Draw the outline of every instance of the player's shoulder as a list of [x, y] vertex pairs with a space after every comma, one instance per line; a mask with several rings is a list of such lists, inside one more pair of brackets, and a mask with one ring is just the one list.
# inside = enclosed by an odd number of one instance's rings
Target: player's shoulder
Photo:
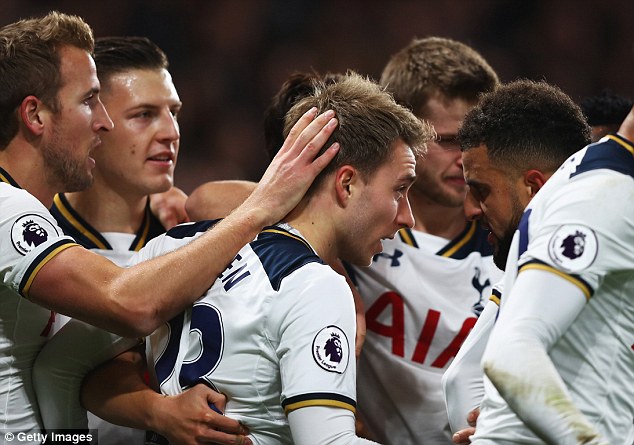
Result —
[[137, 263], [163, 254], [176, 249], [190, 242], [214, 226], [220, 220], [203, 220], [203, 221], [183, 223], [172, 228], [168, 231], [152, 238], [145, 244], [134, 258], [133, 263]]
[[597, 142], [586, 147], [576, 155], [580, 156], [579, 162], [571, 176], [572, 177], [596, 170], [606, 170], [619, 173], [634, 178], [634, 145], [626, 139], [618, 135], [609, 135]]
[[283, 279], [295, 271], [311, 263], [325, 264], [306, 240], [290, 228], [277, 225], [265, 228], [258, 236], [257, 239], [250, 243], [250, 247], [259, 260], [268, 277], [273, 289], [279, 290]]
[[165, 237], [177, 240], [181, 240], [198, 236], [211, 228], [221, 220], [215, 219], [217, 220], [205, 220], [194, 222], [182, 223], [172, 228], [165, 233]]
[[4, 181], [0, 181], [0, 205], [2, 210], [0, 214], [0, 224], [8, 228], [2, 232], [11, 237], [12, 243], [15, 248], [21, 255], [25, 255], [39, 245], [50, 239], [55, 239], [63, 235], [55, 219], [41, 202], [27, 191]]
[[49, 214], [48, 209], [34, 196], [25, 190], [9, 183], [0, 181], [0, 197], [2, 208], [2, 213], [4, 217], [11, 213], [16, 213], [32, 211], [33, 212]]
[[547, 191], [557, 188], [581, 188], [586, 187], [591, 188], [595, 187], [595, 183], [603, 181], [606, 176], [611, 176], [613, 180], [627, 182], [634, 178], [634, 147], [631, 142], [617, 135], [609, 135], [595, 143], [588, 145], [570, 156], [560, 167], [544, 187]]

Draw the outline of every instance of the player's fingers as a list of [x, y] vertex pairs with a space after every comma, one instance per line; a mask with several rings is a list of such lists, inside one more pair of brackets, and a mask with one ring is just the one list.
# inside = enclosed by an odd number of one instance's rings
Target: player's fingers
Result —
[[291, 149], [300, 135], [308, 126], [315, 118], [317, 114], [317, 108], [313, 107], [305, 113], [300, 118], [291, 129], [282, 146], [279, 152], [285, 152]]
[[470, 444], [470, 440], [469, 437], [475, 433], [475, 428], [466, 428], [455, 433], [452, 437], [452, 439], [453, 443], [459, 445]]
[[207, 394], [207, 401], [210, 407], [215, 410], [217, 409], [220, 414], [224, 412], [226, 404], [227, 398], [225, 394], [214, 391], [209, 388], [206, 385], [200, 384], [203, 387]]
[[225, 445], [253, 445], [253, 444], [250, 438], [244, 435], [234, 435], [226, 434], [219, 432], [213, 432], [203, 439], [198, 440], [199, 443], [209, 443]]
[[327, 141], [337, 126], [338, 121], [334, 116], [334, 111], [329, 110], [316, 118], [302, 133], [295, 144], [300, 151], [298, 156], [303, 156], [311, 160], [315, 157]]
[[468, 413], [467, 420], [468, 424], [473, 427], [475, 427], [480, 411], [479, 412], [479, 407], [476, 407]]
[[241, 424], [236, 420], [218, 413], [214, 412], [206, 413], [206, 420], [207, 426], [215, 430], [217, 430], [230, 435], [235, 435], [248, 434], [246, 427]]
[[302, 157], [311, 160], [314, 158], [326, 142], [336, 127], [336, 119], [333, 121], [335, 114], [333, 110], [328, 110], [315, 118], [299, 135], [294, 142], [292, 147], [288, 152], [290, 156], [297, 157]]
[[311, 171], [312, 176], [316, 176], [320, 172], [331, 162], [338, 152], [340, 147], [339, 143], [334, 143], [322, 154], [318, 158], [314, 159], [309, 167]]

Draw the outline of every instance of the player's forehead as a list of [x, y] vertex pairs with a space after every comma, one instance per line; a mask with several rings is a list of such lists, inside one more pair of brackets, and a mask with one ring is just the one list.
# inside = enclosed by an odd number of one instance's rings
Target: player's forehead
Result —
[[430, 98], [423, 108], [421, 115], [422, 118], [429, 121], [434, 127], [436, 134], [447, 137], [451, 136], [455, 137], [462, 122], [466, 114], [474, 107], [474, 103], [463, 98], [455, 97], [449, 98], [439, 92]]
[[491, 172], [491, 166], [486, 147], [485, 145], [480, 145], [480, 146], [469, 149], [462, 152], [462, 160], [464, 176], [466, 181], [484, 181]]
[[157, 106], [181, 106], [180, 98], [172, 80], [171, 76], [167, 70], [160, 68], [158, 69], [132, 69], [111, 74], [104, 82], [102, 97], [104, 101], [113, 100], [127, 103], [132, 106], [142, 104], [149, 104]]
[[82, 96], [93, 93], [99, 92], [100, 86], [94, 61], [89, 53], [84, 50], [73, 46], [67, 45], [59, 48], [61, 86], [59, 92], [61, 97], [66, 95], [77, 96]]
[[400, 183], [401, 182], [413, 182], [416, 177], [416, 159], [412, 150], [408, 144], [401, 139], [397, 139], [392, 144], [392, 149], [390, 155], [373, 176], [379, 178], [383, 178], [392, 182]]

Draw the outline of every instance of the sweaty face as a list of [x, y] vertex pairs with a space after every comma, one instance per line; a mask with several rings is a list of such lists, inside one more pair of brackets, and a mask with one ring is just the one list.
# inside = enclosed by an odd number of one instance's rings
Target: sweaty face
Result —
[[106, 183], [108, 187], [127, 195], [142, 196], [167, 190], [172, 186], [174, 170], [178, 155], [180, 134], [177, 118], [181, 103], [169, 73], [165, 69], [149, 70], [140, 70], [136, 69], [112, 75], [103, 82], [102, 99], [115, 125], [113, 130], [102, 135], [102, 146], [95, 157], [97, 164], [95, 175], [97, 181]]
[[416, 161], [411, 149], [401, 140], [396, 140], [392, 146], [392, 155], [379, 169], [351, 188], [350, 205], [347, 211], [350, 216], [348, 226], [342, 229], [343, 235], [339, 253], [340, 258], [359, 266], [368, 266], [371, 262], [373, 256], [383, 250], [381, 240], [387, 238], [393, 238], [396, 232], [403, 227], [413, 227], [414, 221], [408, 199], [408, 192], [416, 177], [415, 171]]
[[47, 180], [56, 191], [63, 192], [80, 191], [89, 186], [93, 179], [92, 170], [96, 162], [91, 156], [92, 150], [100, 144], [99, 132], [112, 129], [112, 123], [99, 97], [99, 85], [93, 60], [87, 52], [78, 48], [67, 46], [59, 50], [61, 62], [60, 70], [62, 87], [58, 90], [57, 99], [59, 106], [57, 112], [46, 113], [48, 125], [43, 137], [42, 154], [46, 168]]
[[522, 177], [514, 179], [508, 171], [490, 162], [485, 145], [462, 152], [463, 160], [464, 176], [468, 187], [464, 205], [466, 217], [470, 220], [479, 219], [490, 232], [488, 240], [494, 247], [494, 261], [497, 267], [504, 270], [513, 236], [523, 213], [525, 205], [520, 198], [522, 183]]
[[463, 175], [460, 147], [455, 138], [464, 117], [473, 105], [461, 99], [448, 99], [438, 94], [429, 100], [421, 115], [434, 126], [438, 136], [437, 140], [428, 143], [428, 151], [424, 158], [417, 165], [417, 172], [418, 178], [411, 192], [436, 204], [449, 207], [462, 207], [466, 188]]

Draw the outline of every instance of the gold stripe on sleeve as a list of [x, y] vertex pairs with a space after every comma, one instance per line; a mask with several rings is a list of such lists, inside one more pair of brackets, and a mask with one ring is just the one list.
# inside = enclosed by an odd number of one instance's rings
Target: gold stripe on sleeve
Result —
[[590, 299], [592, 295], [592, 290], [586, 283], [579, 279], [575, 277], [565, 273], [555, 268], [545, 264], [541, 263], [528, 263], [519, 268], [519, 272], [526, 270], [540, 270], [552, 273], [559, 276], [564, 279], [576, 286], [582, 291], [586, 298], [586, 301]]
[[22, 288], [21, 292], [24, 297], [28, 298], [28, 294], [31, 285], [35, 277], [41, 268], [51, 260], [51, 259], [64, 250], [71, 247], [79, 246], [79, 244], [73, 243], [66, 243], [52, 250], [39, 262], [37, 266], [30, 271], [30, 274]]
[[329, 399], [312, 399], [310, 400], [304, 400], [289, 404], [285, 406], [285, 415], [295, 410], [306, 407], [313, 406], [327, 406], [346, 409], [355, 413], [357, 409], [351, 404], [341, 401]]

